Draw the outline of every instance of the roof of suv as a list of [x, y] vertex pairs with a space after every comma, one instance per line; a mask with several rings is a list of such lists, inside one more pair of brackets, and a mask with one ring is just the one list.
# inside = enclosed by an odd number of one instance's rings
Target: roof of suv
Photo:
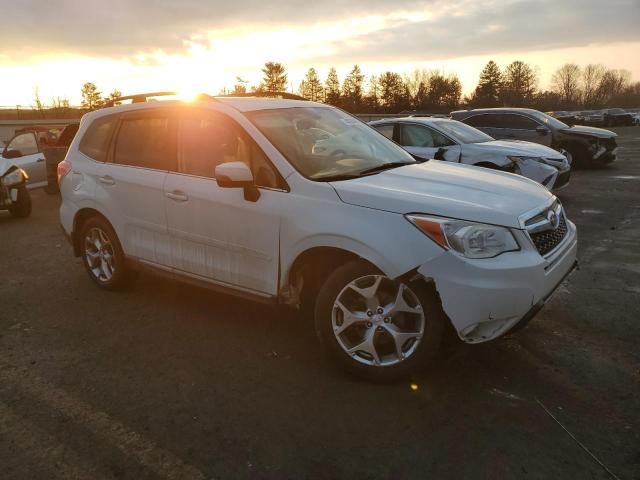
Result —
[[141, 110], [162, 107], [170, 107], [194, 105], [204, 105], [216, 103], [221, 103], [229, 106], [241, 112], [246, 112], [260, 110], [290, 108], [313, 107], [328, 107], [328, 105], [320, 104], [315, 102], [299, 100], [259, 97], [208, 97], [195, 100], [148, 100], [148, 101], [108, 107], [91, 112], [91, 116], [100, 116], [118, 112]]

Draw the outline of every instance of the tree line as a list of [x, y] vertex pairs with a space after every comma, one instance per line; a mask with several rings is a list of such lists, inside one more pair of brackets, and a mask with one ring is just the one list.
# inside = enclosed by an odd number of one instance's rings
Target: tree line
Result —
[[[366, 78], [358, 64], [354, 66], [341, 81], [335, 68], [330, 68], [326, 77], [322, 79], [315, 68], [309, 68], [297, 89], [298, 94], [308, 100], [330, 104], [354, 113], [449, 112], [455, 109], [505, 106], [534, 108], [543, 111], [594, 109], [609, 107], [640, 107], [640, 82], [632, 82], [630, 71], [611, 69], [599, 64], [590, 64], [582, 67], [573, 63], [564, 64], [553, 73], [549, 90], [539, 89], [539, 73], [536, 68], [520, 60], [514, 61], [502, 69], [491, 59], [480, 72], [478, 83], [472, 93], [463, 97], [461, 83], [457, 75], [434, 70], [417, 69], [408, 74], [389, 71]], [[222, 90], [223, 94], [242, 94], [252, 91], [277, 93], [288, 91], [288, 74], [284, 65], [277, 62], [266, 62], [262, 69], [262, 81], [249, 89], [247, 81], [237, 77], [232, 91]], [[122, 95], [117, 89], [105, 96], [94, 83], [86, 82], [81, 89], [81, 111], [89, 111], [104, 107], [110, 101]], [[74, 110], [67, 99], [55, 97], [49, 106], [44, 104], [35, 88], [33, 110], [41, 115], [61, 115]]]
[[564, 64], [553, 73], [549, 90], [537, 89], [538, 77], [536, 70], [524, 62], [516, 61], [501, 70], [495, 62], [489, 61], [480, 73], [479, 82], [471, 96], [466, 99], [466, 104], [473, 107], [493, 107], [500, 106], [529, 107], [544, 111], [564, 110], [597, 109], [609, 107], [640, 107], [640, 82], [631, 83], [631, 73], [626, 70], [611, 69], [599, 64], [589, 64], [583, 67], [573, 63]]

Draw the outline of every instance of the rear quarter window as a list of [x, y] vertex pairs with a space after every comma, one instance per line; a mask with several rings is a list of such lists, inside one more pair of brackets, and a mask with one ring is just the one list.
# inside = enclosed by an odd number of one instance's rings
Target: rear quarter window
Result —
[[114, 116], [99, 117], [91, 123], [85, 132], [79, 146], [79, 150], [84, 154], [93, 159], [100, 162], [106, 162], [109, 144], [117, 118]]

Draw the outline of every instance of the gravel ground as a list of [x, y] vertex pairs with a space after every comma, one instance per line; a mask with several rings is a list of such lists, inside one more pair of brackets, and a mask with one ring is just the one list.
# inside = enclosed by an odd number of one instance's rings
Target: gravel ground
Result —
[[4, 479], [62, 479], [359, 478], [603, 478], [640, 479], [640, 128], [620, 128], [620, 160], [606, 169], [575, 171], [570, 185], [559, 193], [571, 219], [578, 225], [580, 266], [531, 324], [519, 333], [489, 344], [471, 346], [454, 343], [442, 357], [437, 368], [403, 383], [373, 386], [342, 375], [326, 362], [307, 323], [266, 307], [145, 274], [125, 293], [102, 292], [90, 282], [58, 228], [58, 199], [39, 190], [33, 194], [34, 213], [22, 222], [0, 213], [0, 477]]

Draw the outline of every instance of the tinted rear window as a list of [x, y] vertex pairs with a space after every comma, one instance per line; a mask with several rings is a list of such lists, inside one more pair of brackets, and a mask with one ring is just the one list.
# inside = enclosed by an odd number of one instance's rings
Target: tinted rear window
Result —
[[80, 143], [79, 148], [81, 152], [97, 161], [104, 162], [106, 161], [109, 143], [116, 120], [116, 116], [108, 116], [96, 119], [87, 129]]
[[164, 170], [168, 169], [171, 161], [175, 156], [175, 149], [168, 117], [146, 117], [142, 118], [123, 119], [119, 129], [115, 145], [114, 163], [145, 168]]

